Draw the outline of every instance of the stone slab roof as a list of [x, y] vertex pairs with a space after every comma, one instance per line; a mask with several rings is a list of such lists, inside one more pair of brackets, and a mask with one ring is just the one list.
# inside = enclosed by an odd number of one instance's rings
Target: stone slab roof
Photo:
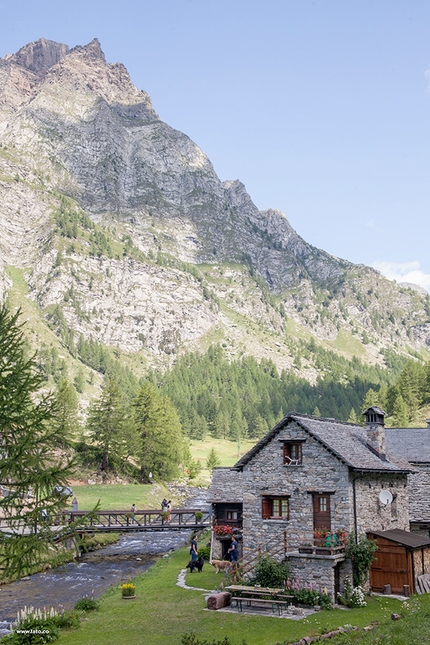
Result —
[[385, 428], [386, 444], [388, 449], [393, 452], [402, 454], [412, 463], [430, 463], [430, 428]]
[[234, 468], [224, 467], [216, 467], [213, 472], [207, 498], [208, 503], [226, 502], [231, 503], [242, 503], [243, 499], [242, 486], [242, 472]]
[[402, 453], [398, 454], [391, 450], [387, 451], [386, 460], [382, 459], [368, 444], [366, 430], [358, 425], [336, 420], [295, 413], [290, 413], [283, 419], [262, 439], [235, 464], [235, 468], [243, 468], [253, 457], [291, 422], [295, 422], [324, 446], [330, 452], [335, 455], [348, 466], [354, 470], [367, 471], [394, 472], [413, 472], [413, 469]]
[[394, 529], [381, 532], [371, 531], [367, 533], [375, 536], [382, 537], [386, 539], [403, 545], [412, 548], [430, 547], [430, 538], [424, 536], [399, 529]]

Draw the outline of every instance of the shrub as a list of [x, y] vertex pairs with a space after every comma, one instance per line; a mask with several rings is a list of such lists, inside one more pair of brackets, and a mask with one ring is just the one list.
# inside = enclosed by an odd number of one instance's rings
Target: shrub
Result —
[[8, 635], [1, 641], [7, 645], [42, 645], [45, 643], [50, 643], [58, 639], [61, 628], [66, 628], [77, 627], [79, 624], [79, 616], [75, 611], [68, 612], [61, 611], [59, 614], [56, 609], [46, 610], [35, 610], [32, 608], [26, 608], [19, 612], [18, 620], [11, 635]]
[[[199, 638], [193, 633], [189, 633], [181, 635], [181, 645], [234, 645], [226, 635], [222, 640], [215, 640], [209, 641], [205, 639], [203, 641]], [[243, 639], [240, 645], [246, 645], [246, 641]]]
[[318, 605], [322, 608], [327, 610], [332, 609], [332, 603], [330, 595], [323, 590], [318, 590], [315, 582], [311, 582], [307, 584], [302, 584], [300, 580], [288, 580], [285, 585], [285, 591], [288, 595], [292, 595], [295, 601], [304, 604], [313, 606]]
[[75, 611], [65, 611], [58, 614], [52, 619], [54, 623], [57, 627], [61, 629], [72, 628], [76, 628], [79, 626], [80, 622], [78, 613]]
[[80, 599], [75, 605], [74, 609], [78, 611], [82, 611], [86, 612], [91, 611], [97, 611], [99, 608], [99, 602], [93, 598], [83, 597], [85, 598]]
[[11, 635], [2, 640], [6, 645], [37, 645], [46, 643], [50, 643], [58, 639], [60, 632], [59, 627], [55, 625], [52, 618], [43, 619], [30, 617], [20, 623]]
[[204, 559], [205, 561], [209, 561], [210, 559], [210, 546], [203, 546], [198, 549], [198, 555]]
[[364, 593], [361, 586], [352, 587], [351, 582], [347, 576], [345, 579], [345, 595], [343, 596], [338, 592], [338, 601], [342, 604], [351, 608], [365, 607], [367, 604], [364, 597]]
[[254, 571], [254, 576], [252, 579], [252, 584], [267, 587], [283, 587], [289, 577], [290, 573], [288, 564], [284, 562], [279, 562], [267, 555], [260, 557]]
[[367, 539], [366, 535], [363, 534], [359, 536], [357, 542], [355, 539], [355, 534], [351, 532], [346, 550], [346, 556], [351, 558], [353, 574], [353, 587], [362, 587], [368, 578], [370, 567], [374, 558], [374, 554], [378, 547], [377, 546], [376, 541]]

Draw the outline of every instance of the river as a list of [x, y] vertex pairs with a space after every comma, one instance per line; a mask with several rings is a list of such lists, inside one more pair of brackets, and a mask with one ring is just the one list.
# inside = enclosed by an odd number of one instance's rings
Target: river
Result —
[[[99, 597], [112, 585], [118, 585], [133, 578], [147, 569], [155, 561], [156, 557], [180, 547], [190, 539], [190, 530], [180, 531], [167, 530], [144, 533], [123, 534], [117, 543], [83, 555], [80, 559], [49, 571], [32, 575], [9, 584], [0, 586], [0, 638], [4, 627], [15, 620], [19, 609], [30, 606], [37, 608], [61, 606], [70, 610], [80, 598], [94, 594], [95, 599]], [[206, 509], [207, 505], [206, 500], [207, 489], [194, 489], [187, 503], [187, 507]]]

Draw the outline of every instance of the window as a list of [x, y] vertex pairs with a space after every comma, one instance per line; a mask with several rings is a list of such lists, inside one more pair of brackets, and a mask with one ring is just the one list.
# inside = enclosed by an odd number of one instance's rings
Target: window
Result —
[[262, 519], [289, 519], [289, 497], [262, 497]]
[[302, 442], [289, 442], [283, 444], [283, 463], [289, 466], [298, 465], [302, 464]]
[[323, 497], [321, 495], [318, 499], [319, 505], [319, 512], [327, 512], [327, 497]]
[[228, 510], [226, 512], [226, 519], [229, 520], [237, 520], [238, 518], [238, 511]]

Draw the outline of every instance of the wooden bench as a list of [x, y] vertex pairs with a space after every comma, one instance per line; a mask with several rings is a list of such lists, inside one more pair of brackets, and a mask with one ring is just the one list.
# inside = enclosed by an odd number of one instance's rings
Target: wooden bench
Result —
[[276, 609], [279, 616], [281, 615], [284, 607], [289, 605], [291, 603], [287, 600], [267, 599], [260, 598], [254, 597], [246, 597], [236, 596], [232, 598], [232, 605], [235, 604], [239, 612], [243, 612], [243, 604], [245, 601], [245, 606], [249, 607], [256, 606], [270, 606], [274, 614]]

